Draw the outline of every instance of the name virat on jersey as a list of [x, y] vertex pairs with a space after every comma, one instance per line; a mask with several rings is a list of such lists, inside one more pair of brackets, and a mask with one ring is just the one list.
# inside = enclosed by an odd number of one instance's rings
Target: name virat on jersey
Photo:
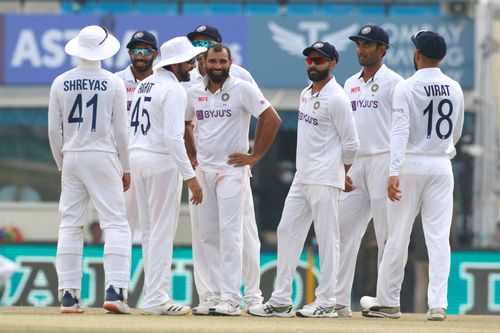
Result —
[[90, 90], [107, 91], [108, 80], [86, 79], [75, 79], [73, 80], [67, 80], [63, 82], [64, 87], [64, 91], [71, 91]]

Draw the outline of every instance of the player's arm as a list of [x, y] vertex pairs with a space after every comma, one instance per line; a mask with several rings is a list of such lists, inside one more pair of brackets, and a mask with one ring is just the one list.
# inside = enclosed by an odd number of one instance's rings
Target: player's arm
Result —
[[188, 92], [187, 107], [186, 105], [185, 118], [184, 141], [187, 154], [193, 168], [194, 170], [198, 166], [197, 153], [194, 136], [194, 111], [189, 99], [189, 94]]
[[63, 119], [62, 108], [60, 104], [58, 95], [57, 90], [59, 84], [59, 80], [57, 78], [51, 86], [48, 110], [48, 134], [51, 151], [59, 171], [63, 170], [62, 169], [63, 157], [62, 153], [63, 137]]
[[130, 172], [129, 163], [128, 140], [128, 118], [127, 107], [126, 90], [123, 82], [117, 77], [115, 81], [115, 97], [112, 106], [112, 128], [119, 159], [122, 167], [123, 172], [122, 179], [124, 191], [127, 191], [130, 186]]
[[458, 112], [457, 115], [458, 113], [457, 121], [453, 130], [453, 143], [455, 146], [458, 142], [462, 134], [464, 118], [464, 97], [461, 89], [459, 85], [457, 83], [458, 89], [459, 93], [460, 91], [459, 104], [455, 107], [457, 108], [456, 112]]

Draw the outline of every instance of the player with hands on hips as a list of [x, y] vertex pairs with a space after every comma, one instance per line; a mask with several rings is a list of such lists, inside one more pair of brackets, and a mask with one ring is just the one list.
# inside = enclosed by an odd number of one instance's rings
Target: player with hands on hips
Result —
[[186, 37], [176, 37], [164, 43], [160, 48], [161, 54], [160, 59], [154, 67], [154, 74], [141, 81], [135, 91], [131, 109], [130, 134], [130, 164], [136, 189], [142, 233], [142, 243], [145, 278], [144, 289], [143, 313], [150, 315], [184, 315], [190, 312], [190, 307], [173, 303], [169, 297], [173, 242], [178, 222], [182, 187], [182, 179], [186, 180], [191, 196], [190, 201], [196, 205], [202, 203], [203, 193], [187, 155], [184, 143], [184, 116], [187, 104], [186, 93], [181, 83], [190, 80], [190, 71], [195, 68], [195, 56], [207, 49], [203, 47], [193, 47]]
[[48, 130], [50, 146], [58, 168], [62, 173], [62, 185], [59, 209], [61, 215], [56, 260], [59, 296], [62, 313], [81, 313], [80, 296], [82, 273], [83, 229], [88, 202], [90, 198], [98, 211], [100, 226], [105, 235], [104, 262], [106, 295], [103, 307], [113, 313], [130, 313], [127, 303], [127, 295], [130, 273], [131, 248], [130, 231], [126, 218], [123, 191], [128, 189], [130, 182], [125, 87], [119, 77], [101, 68], [101, 61], [114, 55], [119, 49], [120, 45], [117, 39], [103, 27], [92, 25], [82, 29], [77, 36], [68, 42], [65, 47], [66, 53], [79, 58], [79, 63], [77, 67], [62, 74], [55, 79], [51, 87], [48, 112]]
[[376, 297], [363, 296], [360, 301], [363, 308], [363, 316], [400, 318], [400, 293], [408, 251], [408, 247], [413, 224], [416, 216], [420, 211], [424, 234], [429, 256], [428, 320], [442, 320], [446, 319], [447, 297], [447, 286], [450, 269], [450, 247], [449, 240], [453, 211], [453, 192], [454, 184], [451, 160], [456, 155], [455, 146], [461, 136], [464, 116], [464, 98], [462, 90], [458, 83], [441, 72], [438, 66], [446, 55], [447, 48], [444, 38], [435, 32], [423, 30], [416, 33], [411, 39], [415, 46], [414, 59], [416, 73], [396, 86], [393, 98], [389, 176], [387, 191], [390, 201], [388, 205], [388, 237], [378, 274]]
[[360, 147], [355, 161], [346, 178], [358, 187], [350, 193], [344, 192], [340, 193], [339, 211], [340, 247], [340, 263], [338, 281], [335, 287], [335, 297], [337, 301], [336, 309], [340, 317], [351, 317], [351, 291], [353, 283], [356, 265], [356, 260], [361, 242], [369, 221], [373, 219], [374, 226], [378, 248], [378, 264], [382, 257], [387, 236], [387, 196], [386, 189], [388, 174], [392, 104], [392, 96], [395, 85], [404, 79], [384, 64], [383, 59], [389, 48], [389, 35], [384, 29], [376, 25], [366, 25], [359, 30], [358, 34], [350, 37], [356, 44], [356, 53], [362, 69], [347, 79], [344, 85], [344, 90], [349, 97], [359, 137]]
[[[202, 82], [193, 86], [188, 92], [188, 106], [185, 119], [189, 123], [196, 116], [196, 125], [194, 129], [195, 147], [190, 147], [191, 151], [196, 152], [196, 158], [199, 164], [196, 171], [204, 192], [204, 202], [195, 208], [195, 213], [199, 222], [200, 251], [205, 254], [206, 266], [203, 276], [198, 276], [204, 280], [205, 292], [197, 310], [203, 309], [204, 314], [239, 316], [241, 312], [240, 305], [242, 300], [240, 288], [242, 278], [243, 220], [249, 176], [249, 166], [254, 164], [262, 158], [272, 144], [281, 121], [275, 110], [264, 97], [258, 88], [247, 82], [230, 75], [232, 61], [230, 49], [222, 44], [215, 44], [210, 46], [205, 54], [205, 67], [207, 75]], [[248, 155], [249, 145], [248, 135], [251, 115], [258, 119], [252, 152]], [[210, 300], [210, 304], [203, 301]]]
[[337, 280], [339, 264], [339, 242], [338, 203], [341, 190], [353, 190], [352, 182], [346, 181], [346, 176], [360, 146], [349, 100], [343, 89], [337, 82], [332, 72], [339, 60], [338, 53], [333, 45], [326, 42], [317, 42], [303, 50], [306, 62], [307, 74], [312, 83], [301, 92], [298, 117], [296, 165], [297, 170], [285, 202], [281, 219], [277, 230], [278, 244], [277, 273], [274, 292], [267, 303], [249, 308], [249, 313], [256, 316], [269, 317], [291, 317], [295, 315], [292, 303], [292, 285], [303, 246], [312, 222], [318, 242], [321, 274], [322, 278], [315, 292], [315, 301], [296, 311], [298, 316], [317, 318], [336, 318], [334, 290]]

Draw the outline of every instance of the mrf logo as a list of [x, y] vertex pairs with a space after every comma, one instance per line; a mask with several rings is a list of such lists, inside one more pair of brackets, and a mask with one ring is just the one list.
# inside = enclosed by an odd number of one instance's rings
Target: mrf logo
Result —
[[498, 296], [500, 293], [500, 263], [488, 262], [481, 263], [475, 262], [463, 262], [460, 266], [460, 278], [467, 281], [467, 303], [460, 306], [459, 313], [470, 314], [500, 314], [500, 297]]
[[199, 97], [198, 98], [198, 102], [208, 102], [208, 96], [201, 96]]

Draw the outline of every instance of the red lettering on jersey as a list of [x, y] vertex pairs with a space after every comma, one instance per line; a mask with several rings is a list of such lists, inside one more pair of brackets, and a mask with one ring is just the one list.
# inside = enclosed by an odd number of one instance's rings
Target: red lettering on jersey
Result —
[[126, 87], [126, 92], [129, 93], [133, 93], [135, 91], [135, 87]]
[[206, 96], [200, 96], [202, 97], [198, 97], [198, 102], [208, 102], [208, 97]]
[[352, 87], [351, 89], [351, 93], [358, 92], [360, 92], [360, 87]]

